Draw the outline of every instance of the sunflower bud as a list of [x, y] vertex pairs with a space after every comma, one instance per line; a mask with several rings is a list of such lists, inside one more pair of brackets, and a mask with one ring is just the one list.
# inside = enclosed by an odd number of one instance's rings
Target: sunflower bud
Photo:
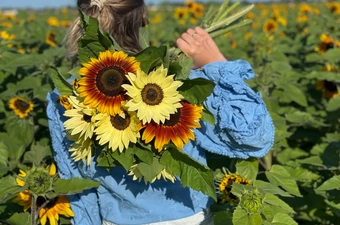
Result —
[[37, 168], [35, 171], [31, 171], [28, 176], [26, 181], [28, 182], [30, 192], [35, 193], [33, 194], [40, 195], [46, 193], [51, 188], [52, 184], [52, 178], [49, 174], [49, 172], [44, 169]]
[[262, 200], [260, 194], [256, 191], [251, 191], [243, 194], [243, 195], [240, 202], [241, 207], [245, 209], [248, 213], [257, 213], [261, 210], [262, 206]]

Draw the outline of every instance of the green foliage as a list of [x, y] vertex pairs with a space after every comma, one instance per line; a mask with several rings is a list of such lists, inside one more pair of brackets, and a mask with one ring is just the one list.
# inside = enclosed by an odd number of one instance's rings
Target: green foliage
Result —
[[[169, 69], [169, 74], [176, 74], [176, 79], [184, 82], [180, 92], [189, 101], [202, 103], [214, 87], [214, 83], [204, 80], [195, 80], [195, 87], [188, 81], [192, 60], [173, 47], [177, 37], [189, 27], [201, 26], [212, 30], [221, 51], [229, 60], [244, 59], [250, 62], [256, 74], [256, 78], [248, 82], [252, 89], [261, 93], [275, 126], [275, 143], [270, 152], [260, 159], [236, 160], [208, 154], [208, 165], [214, 169], [223, 167], [250, 181], [250, 185], [233, 184], [231, 192], [239, 201], [224, 204], [216, 203], [211, 207], [214, 214], [215, 225], [264, 224], [282, 225], [307, 224], [338, 224], [340, 216], [339, 190], [340, 186], [340, 131], [339, 120], [340, 98], [338, 94], [340, 78], [339, 74], [340, 68], [339, 47], [336, 41], [340, 40], [340, 28], [337, 14], [330, 10], [328, 3], [284, 4], [266, 4], [256, 7], [246, 14], [252, 8], [227, 1], [222, 5], [204, 4], [204, 18], [191, 12], [186, 18], [176, 18], [173, 5], [149, 12], [150, 25], [142, 29], [140, 43], [144, 50], [136, 56], [142, 62], [142, 69], [147, 72], [162, 64]], [[15, 20], [0, 16], [2, 36], [4, 31], [17, 37], [11, 40], [0, 39], [0, 220], [12, 224], [30, 224], [32, 210], [23, 213], [23, 208], [11, 202], [16, 193], [29, 189], [29, 183], [20, 188], [15, 180], [20, 169], [26, 171], [33, 166], [43, 168], [52, 162], [51, 142], [45, 110], [47, 93], [57, 87], [60, 93], [67, 95], [72, 94], [72, 86], [65, 80], [71, 75], [79, 79], [79, 67], [71, 68], [71, 64], [64, 58], [65, 50], [62, 43], [67, 27], [48, 25], [47, 20], [50, 15], [55, 15], [61, 21], [72, 22], [78, 12], [73, 10], [66, 14], [48, 10], [44, 11], [19, 10]], [[114, 166], [123, 166], [127, 171], [131, 168], [133, 160], [138, 160], [133, 172], [138, 180], [144, 179], [145, 183], [152, 182], [157, 174], [166, 167], [184, 184], [215, 198], [212, 170], [199, 164], [182, 152], [174, 151], [154, 155], [153, 150], [141, 143], [136, 147], [130, 147], [124, 155], [118, 152], [110, 154], [104, 150], [97, 160], [98, 165], [109, 169]], [[119, 50], [117, 43], [100, 29], [96, 20], [80, 13], [85, 35], [79, 41], [79, 63], [87, 62], [89, 58], [98, 56], [98, 52], [108, 49]], [[51, 199], [61, 193], [66, 194], [80, 193], [87, 189], [97, 187], [98, 183], [80, 179], [64, 180], [55, 175], [51, 179], [52, 185], [48, 192], [40, 194]], [[9, 100], [18, 96], [32, 102], [35, 108], [21, 119], [9, 106]], [[272, 32], [265, 31], [264, 26], [268, 18], [276, 21], [277, 29]], [[215, 30], [216, 21], [224, 17], [229, 18], [223, 23], [230, 23], [228, 27]], [[216, 123], [213, 115], [204, 109], [202, 119], [212, 124]], [[45, 41], [49, 31], [55, 32], [55, 47]], [[323, 33], [334, 40], [333, 45], [327, 45], [320, 38]], [[69, 224], [69, 218], [60, 217], [60, 224]], [[253, 20], [253, 26], [241, 27], [237, 25], [249, 24], [249, 19]], [[257, 200], [261, 198], [260, 202], [251, 207], [251, 199]], [[303, 14], [301, 8], [306, 5], [311, 9]], [[215, 173], [215, 177], [223, 177], [219, 168]], [[281, 24], [279, 18], [286, 20], [287, 26]], [[2, 22], [9, 22], [13, 27], [6, 27]], [[28, 19], [30, 15], [37, 17], [34, 21]], [[162, 22], [156, 22], [157, 16], [161, 16]], [[299, 22], [304, 15], [308, 19]], [[322, 87], [316, 86], [319, 81]]]

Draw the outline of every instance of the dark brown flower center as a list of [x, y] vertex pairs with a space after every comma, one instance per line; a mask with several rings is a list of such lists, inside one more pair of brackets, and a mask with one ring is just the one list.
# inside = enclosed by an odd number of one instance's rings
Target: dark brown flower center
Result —
[[331, 92], [337, 92], [337, 85], [336, 87], [335, 83], [327, 81], [324, 81], [324, 83], [325, 89]]
[[272, 32], [275, 30], [275, 25], [272, 23], [268, 23], [267, 27], [267, 31]]
[[118, 115], [114, 116], [111, 116], [110, 121], [113, 127], [118, 130], [125, 130], [128, 126], [129, 128], [130, 122], [130, 116], [127, 114], [125, 114], [125, 118], [122, 117]]
[[143, 101], [144, 102], [148, 105], [152, 105], [151, 106], [160, 104], [164, 98], [163, 91], [158, 85], [153, 83], [148, 83], [150, 84], [145, 85], [141, 92], [142, 97]]
[[20, 99], [17, 99], [14, 104], [17, 109], [24, 113], [28, 110], [29, 106], [29, 102], [28, 104], [27, 102]]
[[41, 207], [44, 203], [48, 201], [48, 203], [43, 207], [46, 208], [53, 208], [53, 207], [57, 201], [57, 199], [58, 197], [51, 199], [45, 199], [44, 197], [40, 196], [38, 196], [37, 200], [36, 204], [37, 202], [37, 207]]
[[162, 125], [166, 126], [170, 126], [173, 127], [179, 123], [181, 116], [181, 109], [177, 109], [179, 110], [174, 114], [172, 114], [171, 113], [170, 118], [169, 120], [165, 120], [164, 124]]
[[83, 120], [88, 123], [92, 122], [91, 121], [92, 116], [85, 114], [83, 116]]
[[125, 73], [123, 69], [115, 66], [113, 66], [104, 69], [100, 71], [96, 78], [96, 85], [99, 91], [105, 95], [111, 97], [119, 95], [124, 93], [125, 92], [121, 85], [129, 83], [127, 77], [126, 79]]

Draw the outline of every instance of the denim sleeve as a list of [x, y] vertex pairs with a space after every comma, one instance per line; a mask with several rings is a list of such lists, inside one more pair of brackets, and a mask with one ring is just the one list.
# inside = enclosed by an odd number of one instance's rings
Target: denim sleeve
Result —
[[205, 65], [201, 70], [192, 70], [189, 78], [204, 78], [214, 81], [216, 85], [213, 92], [206, 100], [205, 105], [215, 117], [215, 125], [213, 126], [206, 122], [201, 122], [201, 128], [195, 130], [196, 142], [203, 148], [211, 152], [236, 158], [261, 157], [265, 155], [273, 145], [275, 130], [270, 116], [263, 101], [260, 93], [256, 93], [243, 81], [254, 77], [254, 73], [248, 62], [242, 60], [221, 62], [216, 62]]
[[[59, 104], [57, 104], [59, 93], [55, 90], [54, 92], [48, 94], [47, 99], [47, 114], [53, 150], [54, 158], [58, 167], [58, 173], [61, 178], [65, 179], [69, 179], [73, 177], [81, 177], [81, 174], [76, 165], [71, 158], [68, 150], [70, 147], [70, 143], [65, 137], [66, 133], [64, 129], [63, 122], [66, 119], [63, 116], [64, 111], [63, 107]], [[72, 224], [79, 225], [86, 225], [101, 224], [101, 220], [99, 212], [99, 208], [97, 199], [97, 195], [95, 190], [90, 190], [77, 195], [73, 195], [67, 196], [70, 201], [72, 210], [74, 213], [75, 217], [71, 220]]]

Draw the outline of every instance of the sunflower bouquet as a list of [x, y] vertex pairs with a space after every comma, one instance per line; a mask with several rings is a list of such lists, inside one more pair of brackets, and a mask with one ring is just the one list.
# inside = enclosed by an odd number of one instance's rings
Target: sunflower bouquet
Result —
[[[215, 85], [212, 81], [201, 78], [189, 79], [191, 60], [181, 53], [179, 49], [162, 46], [158, 47], [145, 45], [143, 50], [132, 57], [124, 52], [111, 36], [102, 32], [96, 19], [87, 17], [80, 12], [84, 35], [78, 40], [78, 56], [81, 66], [77, 67], [68, 73], [74, 76], [68, 80], [54, 68], [51, 69], [51, 76], [60, 94], [60, 103], [64, 106], [66, 119], [64, 125], [68, 139], [73, 142], [69, 150], [74, 161], [84, 161], [88, 166], [95, 161], [96, 165], [109, 169], [116, 166], [123, 166], [132, 179], [151, 183], [162, 178], [174, 182], [178, 176], [182, 184], [202, 192], [216, 199], [214, 188], [214, 175], [210, 168], [193, 159], [182, 150], [189, 141], [195, 139], [194, 130], [200, 127], [200, 119], [214, 124], [214, 116], [204, 107], [204, 101], [212, 92]], [[202, 24], [213, 37], [250, 22], [244, 21], [228, 26], [250, 10], [252, 5], [229, 17], [225, 18], [228, 13], [238, 5], [238, 2], [226, 11], [227, 1], [220, 9], [217, 14], [210, 8]], [[147, 43], [145, 36], [141, 35], [141, 43]]]

